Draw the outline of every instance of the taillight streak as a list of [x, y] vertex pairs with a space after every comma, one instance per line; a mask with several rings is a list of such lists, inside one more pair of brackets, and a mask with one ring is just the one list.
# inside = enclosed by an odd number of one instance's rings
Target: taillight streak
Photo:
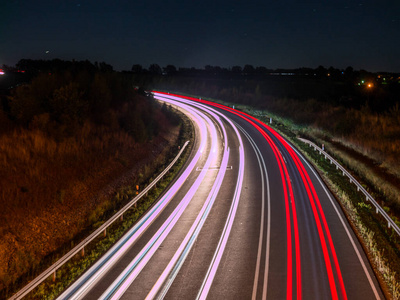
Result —
[[[300, 174], [308, 195], [315, 219], [320, 239], [326, 265], [329, 282], [333, 299], [338, 299], [337, 291], [333, 272], [328, 250], [330, 249], [339, 283], [342, 298], [347, 300], [347, 296], [337, 256], [329, 228], [320, 201], [310, 178], [299, 158], [290, 145], [274, 130], [259, 120], [249, 115], [248, 116], [259, 123], [276, 137], [289, 153], [295, 163]], [[325, 234], [328, 241], [328, 245], [325, 239]], [[326, 231], [324, 235], [323, 229]]]

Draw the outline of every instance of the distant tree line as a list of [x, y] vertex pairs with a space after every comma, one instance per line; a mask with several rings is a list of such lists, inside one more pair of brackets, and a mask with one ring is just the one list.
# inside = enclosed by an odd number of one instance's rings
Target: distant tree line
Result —
[[320, 67], [316, 69], [279, 70], [267, 71], [262, 68], [253, 68], [249, 66], [241, 67], [233, 67], [229, 70], [217, 67], [208, 66], [203, 69], [178, 70], [174, 75], [149, 73], [135, 74], [135, 80], [150, 90], [155, 89], [185, 94], [229, 102], [236, 104], [244, 104], [252, 107], [266, 110], [293, 121], [297, 124], [315, 128], [337, 138], [343, 138], [370, 153], [379, 153], [375, 156], [389, 165], [399, 165], [398, 161], [400, 145], [400, 79], [399, 74], [385, 73], [372, 73], [361, 70], [357, 71], [350, 67], [343, 70]]
[[57, 138], [63, 138], [73, 135], [81, 128], [85, 121], [89, 121], [100, 126], [107, 126], [114, 129], [121, 128], [130, 134], [139, 142], [146, 141], [156, 135], [159, 129], [157, 121], [155, 117], [156, 103], [149, 100], [134, 88], [131, 75], [122, 73], [114, 72], [112, 66], [102, 63], [93, 64], [88, 61], [64, 61], [58, 60], [46, 61], [22, 60], [16, 65], [33, 76], [30, 82], [19, 86], [11, 90], [9, 95], [2, 97], [0, 109], [0, 132], [16, 126], [41, 130]]
[[[247, 64], [242, 67], [237, 65], [228, 68], [217, 66], [207, 65], [203, 68], [178, 68], [173, 65], [169, 65], [162, 67], [157, 64], [151, 64], [147, 69], [139, 64], [134, 64], [131, 69], [130, 72], [134, 74], [145, 74], [169, 76], [203, 77], [219, 78], [223, 79], [230, 78], [240, 78], [247, 77], [253, 79], [259, 79], [272, 76], [287, 76], [302, 77], [319, 78], [345, 82], [346, 81], [354, 81], [358, 79], [371, 80], [376, 80], [376, 73], [369, 72], [365, 70], [355, 70], [350, 66], [344, 69], [340, 69], [332, 67], [326, 68], [324, 66], [320, 66], [314, 69], [305, 67], [292, 69], [271, 69], [261, 66], [254, 67], [253, 65]], [[398, 81], [400, 74], [383, 72], [385, 73], [387, 78]]]

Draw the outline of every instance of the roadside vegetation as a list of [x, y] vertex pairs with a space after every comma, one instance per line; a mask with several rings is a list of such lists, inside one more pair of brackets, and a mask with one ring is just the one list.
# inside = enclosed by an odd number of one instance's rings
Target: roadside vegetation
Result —
[[[90, 244], [85, 249], [83, 256], [80, 252], [72, 259], [57, 271], [55, 279], [51, 276], [23, 299], [54, 299], [59, 295], [75, 280], [86, 270], [92, 265], [108, 250], [141, 218], [172, 182], [183, 166], [191, 152], [192, 143], [189, 145], [179, 159], [166, 175], [151, 189], [147, 195], [143, 197], [130, 209], [125, 213], [120, 221], [116, 221], [112, 226], [108, 228], [105, 237], [102, 233]], [[110, 201], [104, 203], [93, 211], [90, 217], [93, 221], [90, 231], [93, 231], [99, 227], [128, 202], [134, 198], [138, 192], [135, 185], [121, 186]], [[157, 175], [162, 172], [178, 152], [178, 148], [176, 148], [176, 153], [170, 153], [169, 157], [164, 157], [158, 158], [159, 161], [145, 166], [141, 175], [142, 180], [138, 182], [143, 189], [154, 180]], [[185, 141], [193, 139], [193, 131], [191, 123], [184, 115], [180, 116], [185, 124], [180, 132], [177, 144], [182, 146]], [[71, 246], [64, 249], [65, 252], [74, 246], [75, 243], [79, 243], [79, 239], [72, 239]], [[56, 256], [52, 257], [52, 262], [54, 262], [62, 256], [63, 252], [59, 251]]]
[[92, 64], [88, 62], [66, 62], [50, 63], [39, 71], [32, 61], [26, 61], [30, 78], [24, 84], [1, 93], [0, 120], [0, 233], [0, 298], [8, 297], [70, 249], [120, 207], [136, 192], [136, 184], [141, 188], [178, 152], [178, 145], [182, 146], [182, 139], [188, 129], [176, 112], [146, 96], [142, 88], [134, 89], [134, 82], [131, 75], [115, 72], [106, 64]]

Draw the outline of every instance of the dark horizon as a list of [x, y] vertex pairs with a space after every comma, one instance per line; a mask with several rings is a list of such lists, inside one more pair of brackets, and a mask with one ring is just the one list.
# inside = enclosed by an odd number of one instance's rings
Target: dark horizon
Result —
[[305, 71], [323, 69], [327, 71], [331, 70], [340, 71], [344, 71], [350, 68], [352, 71], [357, 72], [377, 74], [381, 73], [396, 74], [400, 74], [400, 72], [393, 72], [384, 70], [378, 71], [373, 71], [366, 69], [357, 69], [350, 65], [343, 68], [339, 68], [331, 65], [329, 66], [319, 65], [316, 67], [304, 66], [293, 68], [284, 68], [280, 67], [274, 68], [270, 68], [260, 65], [254, 65], [250, 64], [225, 66], [207, 64], [203, 66], [197, 67], [192, 66], [190, 67], [171, 64], [162, 65], [155, 62], [146, 66], [139, 63], [132, 65], [126, 69], [118, 70], [114, 68], [114, 65], [110, 64], [106, 61], [91, 61], [90, 59], [74, 60], [76, 59], [66, 60], [60, 58], [46, 59], [35, 59], [23, 58], [18, 60], [14, 65], [6, 64], [0, 65], [0, 69], [7, 71], [11, 71], [24, 70], [24, 68], [18, 66], [24, 61], [36, 63], [41, 63], [54, 67], [54, 62], [61, 61], [61, 65], [75, 62], [79, 63], [83, 63], [87, 62], [97, 66], [102, 64], [114, 70], [112, 71], [125, 72], [133, 71], [134, 68], [138, 66], [145, 72], [151, 71], [153, 66], [159, 67], [162, 72], [172, 67], [177, 71], [188, 71], [193, 70], [200, 71], [215, 70], [223, 72], [238, 72], [238, 67], [243, 73], [247, 73], [245, 68], [253, 68], [253, 73], [260, 73], [260, 71], [273, 72], [298, 71]]

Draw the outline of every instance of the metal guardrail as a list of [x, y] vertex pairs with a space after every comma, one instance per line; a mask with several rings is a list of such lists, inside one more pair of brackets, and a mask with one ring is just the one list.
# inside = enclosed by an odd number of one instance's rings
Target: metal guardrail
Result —
[[84, 253], [84, 247], [91, 243], [97, 236], [103, 232], [106, 234], [107, 228], [111, 225], [118, 219], [122, 217], [124, 213], [134, 205], [139, 200], [145, 195], [146, 195], [151, 188], [156, 185], [159, 180], [163, 177], [176, 162], [179, 158], [190, 141], [186, 141], [182, 148], [174, 159], [167, 167], [163, 172], [159, 174], [155, 180], [151, 183], [141, 192], [112, 217], [76, 246], [55, 263], [39, 275], [23, 288], [11, 297], [9, 300], [20, 299], [25, 296], [40, 284], [46, 279], [52, 275], [55, 280], [56, 271], [61, 267], [73, 257], [81, 251]]
[[311, 141], [301, 138], [298, 139], [310, 145], [310, 147], [314, 147], [314, 150], [319, 151], [320, 154], [325, 156], [325, 158], [330, 160], [330, 163], [336, 164], [336, 169], [341, 169], [343, 176], [348, 176], [350, 183], [354, 183], [357, 187], [357, 190], [362, 192], [365, 195], [366, 201], [370, 201], [375, 207], [376, 213], [380, 213], [386, 220], [389, 228], [393, 228], [393, 229], [400, 237], [400, 229], [394, 221], [390, 217], [386, 212], [376, 201], [366, 190], [350, 173], [335, 160], [326, 152]]

